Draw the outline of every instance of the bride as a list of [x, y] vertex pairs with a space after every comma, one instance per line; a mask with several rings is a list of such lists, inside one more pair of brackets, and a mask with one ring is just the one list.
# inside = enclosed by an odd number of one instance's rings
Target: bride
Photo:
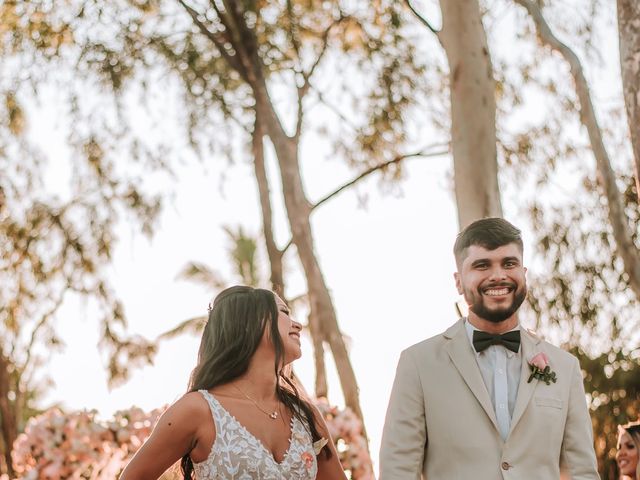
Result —
[[203, 333], [196, 366], [191, 375], [188, 392], [167, 410], [158, 421], [151, 435], [124, 470], [119, 480], [156, 480], [172, 465], [180, 459], [185, 480], [243, 479], [286, 480], [345, 479], [335, 448], [321, 414], [307, 401], [300, 397], [294, 383], [284, 372], [284, 367], [301, 356], [300, 336], [301, 325], [290, 317], [287, 305], [272, 291], [236, 285], [221, 292], [214, 301]]

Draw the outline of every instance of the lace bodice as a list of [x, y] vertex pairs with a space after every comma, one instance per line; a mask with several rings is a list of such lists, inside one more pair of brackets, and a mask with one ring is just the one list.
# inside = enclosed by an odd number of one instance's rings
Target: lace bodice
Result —
[[215, 425], [216, 437], [207, 459], [193, 465], [197, 480], [217, 480], [221, 479], [248, 480], [314, 480], [317, 473], [317, 463], [310, 434], [303, 423], [294, 415], [291, 421], [291, 433], [288, 448], [281, 463], [277, 462], [270, 451], [226, 410], [222, 406], [215, 397], [205, 390], [200, 390], [210, 407]]

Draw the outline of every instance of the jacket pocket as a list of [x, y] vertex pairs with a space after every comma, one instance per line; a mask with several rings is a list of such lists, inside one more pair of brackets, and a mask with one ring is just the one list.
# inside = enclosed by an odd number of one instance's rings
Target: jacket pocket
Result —
[[558, 409], [563, 409], [563, 401], [560, 399], [549, 397], [535, 397], [535, 402], [537, 406], [557, 408]]

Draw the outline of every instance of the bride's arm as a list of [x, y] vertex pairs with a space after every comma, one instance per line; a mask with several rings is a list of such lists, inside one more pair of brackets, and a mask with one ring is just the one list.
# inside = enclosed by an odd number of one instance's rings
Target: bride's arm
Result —
[[201, 425], [209, 425], [213, 422], [206, 417], [211, 417], [207, 403], [197, 391], [185, 395], [169, 408], [159, 419], [152, 433], [135, 455], [120, 476], [120, 480], [156, 480], [170, 467], [177, 461], [197, 446]]

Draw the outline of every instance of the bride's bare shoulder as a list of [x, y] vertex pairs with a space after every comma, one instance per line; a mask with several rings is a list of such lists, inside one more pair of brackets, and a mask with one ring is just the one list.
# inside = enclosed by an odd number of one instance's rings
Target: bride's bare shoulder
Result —
[[190, 392], [185, 394], [181, 397], [167, 409], [160, 419], [164, 422], [178, 422], [184, 425], [192, 424], [197, 425], [204, 419], [211, 416], [210, 410], [206, 400], [200, 392]]

